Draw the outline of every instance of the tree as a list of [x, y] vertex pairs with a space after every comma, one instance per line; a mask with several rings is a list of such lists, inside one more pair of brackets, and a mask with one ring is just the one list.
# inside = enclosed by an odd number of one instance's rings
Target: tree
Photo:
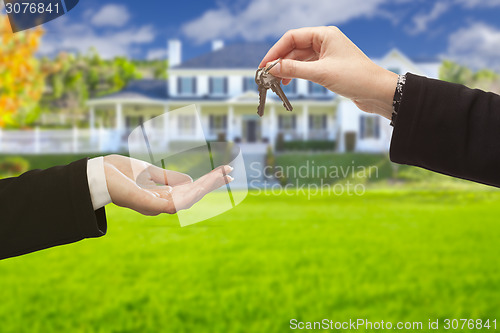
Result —
[[127, 83], [131, 80], [140, 78], [140, 74], [137, 70], [133, 62], [124, 57], [118, 57], [113, 59], [107, 60], [102, 59], [94, 48], [88, 54], [73, 54], [61, 53], [54, 59], [43, 58], [44, 67], [55, 68], [47, 77], [46, 82], [47, 88], [41, 102], [43, 110], [48, 113], [60, 112], [66, 115], [70, 115], [74, 123], [86, 115], [86, 111], [85, 104], [86, 100], [115, 92], [124, 88]]
[[465, 85], [471, 88], [476, 88], [484, 90], [497, 92], [500, 85], [499, 75], [493, 71], [488, 69], [482, 69], [475, 72], [465, 66], [459, 64], [451, 61], [444, 61], [440, 69], [440, 79], [446, 81]]
[[44, 86], [44, 74], [40, 69], [40, 63], [35, 57], [43, 31], [39, 28], [13, 34], [6, 15], [0, 15], [0, 127], [8, 126], [25, 126], [33, 122], [36, 118], [39, 111], [38, 102], [41, 97]]

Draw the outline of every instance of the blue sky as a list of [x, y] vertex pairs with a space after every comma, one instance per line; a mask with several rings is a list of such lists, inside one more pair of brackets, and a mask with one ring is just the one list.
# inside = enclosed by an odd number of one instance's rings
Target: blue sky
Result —
[[411, 57], [423, 59], [448, 57], [475, 67], [488, 67], [500, 69], [500, 0], [445, 0], [441, 1], [411, 0], [260, 0], [176, 1], [149, 0], [137, 1], [125, 0], [121, 1], [81, 0], [79, 5], [68, 14], [46, 25], [47, 32], [42, 51], [48, 54], [64, 49], [85, 50], [92, 44], [105, 56], [125, 55], [135, 58], [149, 58], [166, 57], [166, 39], [177, 38], [183, 41], [183, 58], [189, 58], [208, 51], [213, 39], [222, 39], [227, 43], [246, 41], [266, 41], [273, 44], [288, 29], [306, 26], [337, 25], [363, 50], [371, 57], [380, 57], [395, 46]]

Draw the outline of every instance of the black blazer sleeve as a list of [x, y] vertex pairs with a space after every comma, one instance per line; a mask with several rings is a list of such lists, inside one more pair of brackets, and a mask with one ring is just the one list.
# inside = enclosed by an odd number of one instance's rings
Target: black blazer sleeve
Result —
[[0, 180], [0, 259], [20, 255], [54, 246], [78, 241], [85, 238], [102, 236], [106, 233], [107, 225], [104, 207], [94, 212], [91, 200], [87, 178], [87, 159], [83, 159], [65, 166], [54, 167], [46, 170], [35, 170], [27, 172], [18, 177]]
[[390, 155], [393, 162], [417, 166], [445, 174], [494, 186], [500, 187], [500, 96], [478, 90], [473, 90], [464, 86], [408, 74], [391, 142]]

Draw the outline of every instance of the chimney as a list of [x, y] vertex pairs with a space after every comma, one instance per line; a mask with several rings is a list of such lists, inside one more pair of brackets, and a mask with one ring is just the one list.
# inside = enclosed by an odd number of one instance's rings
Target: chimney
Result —
[[168, 41], [168, 51], [169, 63], [169, 67], [173, 67], [181, 64], [182, 60], [182, 45], [180, 40], [174, 39], [172, 39]]
[[216, 51], [223, 48], [224, 46], [224, 41], [222, 40], [213, 40], [212, 43], [212, 51]]

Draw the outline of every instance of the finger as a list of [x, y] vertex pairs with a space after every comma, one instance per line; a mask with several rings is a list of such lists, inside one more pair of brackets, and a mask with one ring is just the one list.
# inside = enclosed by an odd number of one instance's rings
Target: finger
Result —
[[228, 173], [233, 170], [230, 166], [215, 169], [197, 180], [191, 184], [186, 184], [174, 188], [172, 192], [172, 196], [176, 211], [189, 208], [204, 197], [206, 195], [224, 185], [230, 183], [233, 179]]
[[309, 49], [295, 49], [293, 50], [284, 57], [282, 58], [285, 59], [290, 59], [302, 61], [311, 61], [318, 60], [319, 55], [311, 48], [307, 48]]
[[261, 62], [259, 67], [262, 67], [269, 62], [276, 59], [284, 57], [295, 49], [306, 49], [311, 48], [319, 53], [323, 36], [319, 33], [320, 29], [318, 28], [300, 28], [302, 29], [291, 30], [285, 33], [278, 41], [268, 52]]
[[173, 186], [179, 185], [187, 183], [192, 183], [193, 179], [189, 175], [182, 173], [174, 171], [168, 170], [163, 169], [153, 165], [147, 168], [152, 179], [155, 183], [159, 184], [163, 184]]
[[228, 175], [233, 169], [231, 166], [221, 166], [216, 168], [209, 173], [199, 178], [195, 183], [198, 183], [195, 185], [200, 185], [207, 191], [204, 195], [222, 186], [223, 185], [228, 183], [233, 180], [232, 176]]
[[321, 67], [321, 61], [300, 61], [289, 59], [282, 59], [279, 63], [270, 70], [270, 73], [275, 76], [286, 79], [299, 78], [316, 82], [318, 81], [321, 74], [322, 74]]
[[[319, 55], [311, 48], [307, 49], [297, 49], [293, 50], [284, 57], [284, 59], [290, 59], [302, 61], [315, 61], [319, 59]], [[292, 80], [290, 79], [286, 79], [286, 78], [281, 80], [283, 85], [288, 85]], [[266, 64], [266, 66], [269, 66], [272, 62]]]

